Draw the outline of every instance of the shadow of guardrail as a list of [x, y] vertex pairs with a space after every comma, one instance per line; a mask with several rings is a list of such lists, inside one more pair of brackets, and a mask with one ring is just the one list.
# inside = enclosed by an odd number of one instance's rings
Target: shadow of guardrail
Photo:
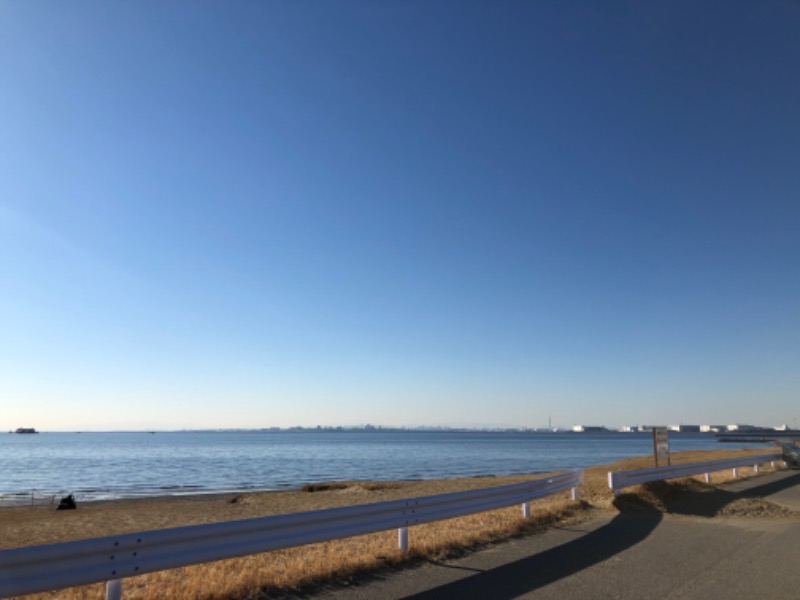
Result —
[[755, 497], [774, 494], [800, 484], [800, 472], [794, 471], [789, 472], [791, 473], [778, 479], [738, 492], [740, 496]]
[[645, 507], [634, 513], [619, 513], [609, 523], [574, 540], [542, 552], [493, 569], [478, 572], [465, 578], [406, 597], [415, 600], [430, 600], [474, 598], [492, 598], [496, 600], [504, 600], [514, 598], [570, 576], [610, 558], [639, 543], [649, 536], [663, 518], [663, 512]]
[[735, 502], [743, 500], [762, 499], [796, 486], [800, 483], [800, 473], [792, 472], [788, 475], [783, 474], [777, 479], [759, 484], [754, 483], [750, 488], [737, 490], [728, 486], [714, 487], [695, 481], [660, 481], [642, 484], [642, 491], [636, 494], [630, 493], [620, 494], [615, 500], [615, 504], [620, 510], [627, 511], [645, 508], [649, 509], [653, 508], [671, 514], [706, 517], [711, 518], [725, 513], [725, 509]]
[[473, 568], [459, 568], [474, 574], [456, 581], [409, 596], [408, 600], [433, 600], [472, 597], [489, 597], [500, 600], [509, 600], [560, 580], [609, 559], [643, 541], [655, 530], [666, 514], [674, 514], [707, 517], [717, 516], [735, 500], [763, 498], [800, 484], [800, 473], [793, 474], [739, 491], [723, 488], [711, 488], [698, 482], [656, 482], [642, 485], [657, 502], [648, 501], [648, 494], [621, 494], [615, 502], [621, 512], [607, 524], [570, 542], [496, 568], [480, 571]]

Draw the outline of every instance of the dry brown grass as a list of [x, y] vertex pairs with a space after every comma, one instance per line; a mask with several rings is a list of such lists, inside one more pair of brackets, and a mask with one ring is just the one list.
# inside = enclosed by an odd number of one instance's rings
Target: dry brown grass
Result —
[[[397, 534], [395, 530], [139, 576], [124, 580], [125, 599], [233, 599], [270, 598], [308, 590], [331, 581], [341, 582], [423, 559], [443, 559], [511, 537], [530, 534], [555, 524], [588, 519], [592, 508], [613, 509], [613, 496], [606, 485], [608, 470], [652, 467], [652, 457], [642, 457], [587, 469], [580, 502], [572, 502], [564, 492], [532, 503], [532, 519], [523, 520], [519, 506], [414, 527], [409, 530], [410, 552], [403, 554], [397, 548]], [[523, 477], [472, 478], [413, 482], [344, 482], [315, 486], [306, 491], [252, 494], [200, 496], [84, 504], [76, 511], [60, 512], [44, 508], [0, 508], [0, 543], [5, 547], [32, 545], [152, 529], [319, 509], [495, 486], [543, 477], [539, 475]], [[31, 596], [69, 600], [103, 598], [104, 590], [102, 584]], [[673, 464], [765, 452], [761, 448], [751, 451], [724, 450], [709, 452], [687, 452], [673, 455]], [[628, 490], [629, 494], [645, 496], [653, 492], [637, 486]], [[715, 484], [731, 478], [730, 472], [713, 474]], [[750, 476], [752, 469], [740, 469], [740, 476]]]

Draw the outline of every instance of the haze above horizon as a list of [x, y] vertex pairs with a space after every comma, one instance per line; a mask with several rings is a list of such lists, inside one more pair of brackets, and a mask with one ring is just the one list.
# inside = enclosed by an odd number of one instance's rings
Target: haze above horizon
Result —
[[0, 428], [35, 427], [40, 430], [253, 428], [378, 423], [388, 426], [542, 427], [553, 424], [715, 423], [721, 415], [728, 422], [800, 426], [800, 220], [798, 146], [800, 135], [800, 5], [788, 1], [672, 3], [512, 2], [118, 3], [79, 0], [71, 3], [5, 2], [0, 8]]

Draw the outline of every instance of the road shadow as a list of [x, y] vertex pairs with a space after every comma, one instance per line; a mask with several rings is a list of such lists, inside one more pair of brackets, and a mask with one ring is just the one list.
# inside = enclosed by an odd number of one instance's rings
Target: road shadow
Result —
[[716, 517], [735, 501], [745, 499], [760, 499], [800, 484], [800, 472], [740, 491], [706, 485], [693, 479], [674, 482], [654, 482], [643, 487], [645, 493], [621, 494], [614, 503], [620, 511], [609, 523], [573, 541], [500, 567], [483, 571], [476, 571], [474, 575], [416, 594], [407, 596], [405, 600], [433, 600], [472, 597], [489, 597], [499, 600], [511, 599], [538, 589], [604, 561], [632, 547], [647, 538], [663, 519], [665, 513], [706, 517]]
[[747, 497], [760, 497], [766, 495], [771, 495], [800, 484], [800, 471], [791, 471], [791, 474], [785, 477], [739, 492], [739, 495]]
[[503, 566], [477, 573], [466, 578], [406, 597], [415, 600], [426, 600], [456, 598], [460, 599], [472, 597], [500, 600], [515, 598], [574, 574], [610, 558], [639, 543], [649, 536], [663, 518], [663, 513], [655, 509], [644, 507], [634, 513], [620, 513], [607, 524], [572, 541]]
[[[615, 499], [614, 504], [620, 511], [629, 512], [654, 509], [671, 514], [712, 518], [726, 513], [733, 503], [745, 500], [758, 500], [800, 484], [800, 472], [739, 491], [725, 487], [716, 487], [690, 479], [675, 481], [657, 481], [642, 485], [637, 493], [622, 493]], [[793, 511], [775, 506], [780, 512], [784, 513]], [[769, 504], [769, 500], [761, 502], [761, 506]], [[760, 511], [756, 516], [764, 516]]]

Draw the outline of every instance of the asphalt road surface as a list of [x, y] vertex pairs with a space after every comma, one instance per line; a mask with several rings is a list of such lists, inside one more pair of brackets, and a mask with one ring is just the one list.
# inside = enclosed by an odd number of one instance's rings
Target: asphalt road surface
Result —
[[[577, 526], [551, 529], [544, 533], [503, 543], [460, 559], [440, 563], [432, 562], [378, 576], [353, 587], [324, 590], [313, 597], [328, 600], [382, 600], [406, 598], [417, 600], [483, 598], [498, 600], [517, 598], [543, 599], [588, 598], [639, 599], [643, 598], [708, 599], [800, 599], [800, 471], [782, 471], [728, 486], [669, 507], [667, 513], [646, 508], [624, 512], [596, 511], [592, 519]], [[743, 505], [742, 511], [724, 509]]]

